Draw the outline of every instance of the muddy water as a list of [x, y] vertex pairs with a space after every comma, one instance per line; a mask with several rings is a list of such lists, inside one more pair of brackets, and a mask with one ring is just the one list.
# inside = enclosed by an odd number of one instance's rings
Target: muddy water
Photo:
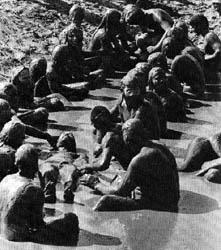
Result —
[[[221, 245], [221, 228], [220, 224], [221, 218], [220, 206], [221, 200], [221, 185], [212, 184], [207, 182], [191, 173], [192, 174], [180, 174], [180, 179], [181, 195], [179, 207], [179, 213], [172, 213], [152, 211], [114, 212], [109, 213], [105, 212], [93, 212], [91, 208], [100, 197], [95, 195], [87, 187], [80, 187], [75, 197], [75, 203], [71, 205], [64, 204], [62, 200], [62, 187], [58, 185], [57, 194], [58, 199], [56, 204], [45, 204], [45, 219], [49, 221], [68, 212], [74, 212], [78, 215], [81, 229], [78, 245], [75, 249], [108, 249], [163, 250], [181, 249], [219, 250]], [[86, 152], [90, 153], [92, 145], [91, 140], [91, 128], [89, 120], [89, 114], [94, 105], [104, 105], [109, 108], [113, 106], [120, 93], [118, 89], [119, 85], [119, 80], [112, 80], [106, 88], [90, 92], [90, 96], [84, 101], [71, 104], [68, 111], [64, 112], [50, 113], [49, 132], [57, 137], [64, 130], [72, 130], [75, 134], [79, 152]], [[220, 130], [221, 113], [217, 111], [221, 109], [221, 103], [211, 103], [200, 102], [190, 111], [188, 123], [183, 124], [177, 123], [169, 124], [170, 132], [174, 139], [161, 140], [168, 145], [175, 155], [179, 165], [183, 160], [187, 146], [191, 139], [199, 135], [204, 136], [210, 135]], [[0, 249], [19, 249], [23, 250], [28, 249], [42, 250], [51, 249], [73, 249], [73, 246], [50, 246], [31, 243], [13, 243], [0, 238]], [[44, 141], [29, 138], [28, 140], [44, 150], [43, 158], [50, 154], [50, 149]]]

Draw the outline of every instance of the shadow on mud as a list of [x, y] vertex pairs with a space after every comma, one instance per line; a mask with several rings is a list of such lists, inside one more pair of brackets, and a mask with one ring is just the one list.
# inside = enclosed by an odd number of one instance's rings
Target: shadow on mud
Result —
[[111, 236], [99, 234], [98, 233], [94, 233], [87, 231], [83, 229], [81, 229], [79, 235], [79, 240], [77, 246], [90, 246], [97, 245], [110, 246], [114, 246], [121, 245], [121, 242], [119, 238]]
[[179, 213], [186, 214], [199, 214], [208, 213], [215, 210], [220, 210], [218, 202], [214, 199], [204, 195], [190, 191], [185, 190], [181, 190], [180, 195], [179, 209]]

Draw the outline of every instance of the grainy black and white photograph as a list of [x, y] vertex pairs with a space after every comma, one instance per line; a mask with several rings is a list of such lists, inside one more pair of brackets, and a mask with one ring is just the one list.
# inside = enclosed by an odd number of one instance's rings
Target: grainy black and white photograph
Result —
[[0, 0], [0, 250], [196, 250], [221, 250], [221, 55], [221, 0], [30, 0]]

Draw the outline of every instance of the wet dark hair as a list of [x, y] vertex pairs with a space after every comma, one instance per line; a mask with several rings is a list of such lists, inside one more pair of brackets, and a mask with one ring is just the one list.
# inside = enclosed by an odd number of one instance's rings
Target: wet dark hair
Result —
[[96, 106], [92, 109], [91, 113], [90, 118], [92, 124], [94, 124], [97, 120], [97, 119], [103, 115], [110, 116], [110, 112], [109, 111], [106, 107], [102, 106]]
[[198, 15], [194, 15], [190, 20], [190, 24], [191, 26], [195, 26], [200, 25], [206, 28], [210, 27], [209, 26], [209, 23], [207, 18], [202, 14], [196, 14]]

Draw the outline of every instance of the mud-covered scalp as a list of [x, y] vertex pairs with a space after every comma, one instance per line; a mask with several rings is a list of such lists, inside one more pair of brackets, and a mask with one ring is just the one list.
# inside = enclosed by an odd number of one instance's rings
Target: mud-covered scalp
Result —
[[9, 121], [12, 116], [12, 113], [11, 108], [8, 102], [8, 101], [5, 100], [0, 98], [0, 125], [4, 125], [5, 123]]
[[0, 82], [0, 92], [1, 92], [9, 96], [12, 96], [17, 94], [17, 90], [16, 85], [15, 87], [12, 83], [8, 82]]
[[70, 29], [68, 29], [65, 35], [66, 36], [65, 39], [65, 43], [67, 43], [69, 38], [73, 37], [73, 36], [77, 38], [78, 40], [82, 41], [83, 39], [83, 34], [81, 30], [75, 26], [71, 26]]
[[207, 28], [209, 27], [209, 23], [207, 18], [202, 14], [196, 14], [198, 15], [194, 15], [190, 20], [190, 24], [191, 26], [195, 26], [199, 25], [204, 27]]
[[[10, 141], [16, 141], [16, 138], [24, 138], [25, 136], [25, 126], [24, 124], [20, 122], [15, 120], [10, 120], [12, 121], [7, 122], [2, 129], [1, 133], [0, 134], [0, 142], [7, 144], [10, 144]], [[12, 146], [11, 144], [10, 146]]]
[[76, 143], [75, 138], [73, 133], [69, 131], [68, 131], [61, 133], [61, 134], [58, 139], [57, 143], [57, 147], [59, 148], [63, 147], [64, 148], [68, 151], [71, 152], [76, 153]]
[[178, 27], [182, 29], [184, 33], [186, 39], [188, 36], [188, 26], [186, 22], [182, 21], [177, 21], [179, 22], [175, 23], [175, 27]]
[[140, 83], [140, 77], [137, 77], [139, 76], [132, 73], [130, 71], [127, 73], [128, 74], [124, 76], [121, 81], [121, 90], [122, 90], [126, 87], [133, 89], [140, 88], [141, 88]]
[[65, 62], [67, 57], [68, 57], [69, 53], [69, 49], [67, 44], [62, 44], [64, 45], [59, 45], [55, 47], [52, 53], [52, 58], [53, 66], [62, 66], [63, 62]]
[[181, 41], [186, 38], [186, 34], [185, 34], [183, 29], [182, 28], [177, 26], [173, 26], [168, 32], [167, 35], [179, 41]]
[[124, 18], [127, 23], [133, 25], [139, 25], [140, 21], [140, 20], [144, 15], [144, 13], [142, 9], [137, 6], [133, 4], [127, 4], [123, 12]]
[[124, 135], [124, 140], [130, 140], [134, 138], [136, 138], [140, 136], [143, 136], [144, 132], [144, 126], [141, 120], [140, 119], [132, 118], [134, 119], [130, 119], [125, 122], [122, 127], [123, 137]]
[[173, 37], [168, 37], [166, 38], [165, 38], [162, 44], [162, 46], [161, 50], [164, 55], [169, 58], [172, 59], [177, 55], [179, 54], [179, 45], [175, 38]]
[[104, 116], [102, 115], [109, 116], [110, 118], [110, 113], [108, 109], [106, 107], [102, 106], [96, 106], [92, 109], [91, 113], [90, 118], [92, 124], [94, 124], [97, 120], [98, 119], [102, 116]]
[[149, 74], [148, 78], [150, 87], [152, 84], [153, 79], [155, 76], [161, 74], [159, 75], [164, 75], [165, 77], [165, 71], [160, 67], [155, 67], [151, 69], [149, 73]]
[[33, 145], [29, 144], [22, 144], [17, 150], [15, 156], [15, 164], [21, 172], [29, 172], [32, 167], [34, 172], [36, 171], [37, 173], [37, 168], [36, 168], [38, 161], [38, 154], [36, 149]]
[[167, 60], [165, 55], [161, 52], [154, 52], [156, 53], [152, 53], [148, 58], [148, 63], [150, 67], [151, 68], [156, 67], [160, 67], [164, 69], [166, 72], [168, 69]]
[[81, 20], [81, 21], [83, 20], [85, 15], [85, 11], [84, 8], [83, 8], [78, 4], [74, 4], [69, 11], [69, 17], [73, 22]]

